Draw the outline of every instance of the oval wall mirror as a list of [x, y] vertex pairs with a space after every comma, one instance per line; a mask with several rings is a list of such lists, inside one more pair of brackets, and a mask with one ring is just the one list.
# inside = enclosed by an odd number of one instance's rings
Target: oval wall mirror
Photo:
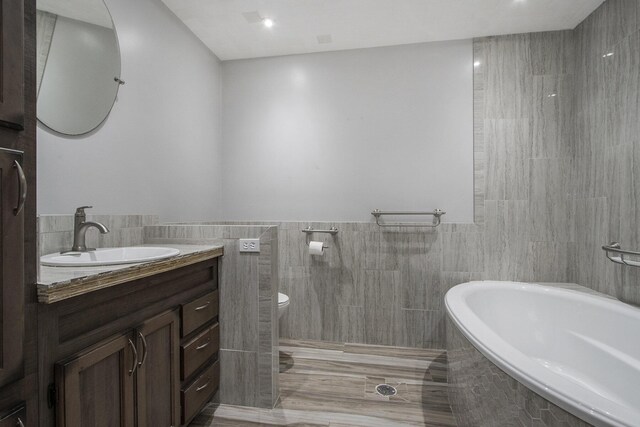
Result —
[[114, 104], [120, 84], [121, 61], [118, 40], [111, 15], [103, 0], [37, 0], [37, 118], [42, 124], [56, 132], [67, 135], [80, 135], [88, 133], [97, 128], [108, 116]]

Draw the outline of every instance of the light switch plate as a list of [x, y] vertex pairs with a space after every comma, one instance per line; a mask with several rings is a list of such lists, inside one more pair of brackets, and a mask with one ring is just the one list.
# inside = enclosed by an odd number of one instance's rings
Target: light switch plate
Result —
[[260, 240], [258, 239], [239, 239], [239, 251], [242, 252], [260, 252]]

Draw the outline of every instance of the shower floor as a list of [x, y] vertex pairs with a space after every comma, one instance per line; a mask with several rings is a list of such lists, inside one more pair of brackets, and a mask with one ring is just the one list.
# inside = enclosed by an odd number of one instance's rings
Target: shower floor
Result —
[[[456, 426], [447, 397], [446, 354], [444, 350], [419, 349], [353, 344], [343, 344], [281, 339], [280, 344], [280, 399], [274, 409], [263, 409], [211, 404], [192, 422], [191, 427], [212, 426], [327, 426], [336, 427], [355, 426], [380, 427], [399, 426]], [[387, 384], [396, 388], [397, 394], [393, 396], [382, 396], [376, 392], [376, 385]]]

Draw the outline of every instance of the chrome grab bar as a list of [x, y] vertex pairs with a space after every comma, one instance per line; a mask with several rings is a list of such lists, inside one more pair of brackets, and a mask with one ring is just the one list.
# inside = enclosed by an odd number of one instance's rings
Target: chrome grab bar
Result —
[[[640, 267], [640, 260], [637, 261], [625, 259], [625, 255], [640, 257], [640, 252], [627, 250], [623, 250], [618, 242], [612, 242], [607, 245], [603, 245], [602, 248], [605, 252], [608, 259], [614, 263], [637, 267]], [[619, 256], [612, 256], [610, 253], [619, 254]]]
[[335, 227], [331, 227], [330, 229], [326, 230], [315, 230], [310, 226], [306, 228], [301, 230], [302, 232], [307, 234], [318, 233], [325, 233], [333, 235], [335, 235], [340, 231]]
[[[370, 213], [375, 217], [377, 225], [381, 227], [425, 227], [434, 228], [440, 225], [442, 215], [446, 214], [446, 212], [439, 209], [436, 209], [432, 211], [417, 212], [403, 211], [383, 211], [376, 209]], [[432, 224], [424, 223], [380, 223], [380, 217], [385, 215], [392, 216], [401, 216], [403, 215], [408, 216], [431, 215], [434, 217]]]

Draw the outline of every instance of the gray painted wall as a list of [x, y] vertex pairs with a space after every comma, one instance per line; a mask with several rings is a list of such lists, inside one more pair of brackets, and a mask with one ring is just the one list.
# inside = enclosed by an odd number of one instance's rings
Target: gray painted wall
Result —
[[369, 221], [374, 208], [390, 210], [424, 210], [438, 207], [448, 211], [443, 220], [451, 222], [471, 222], [473, 217], [472, 78], [472, 41], [465, 40], [260, 59], [223, 62], [223, 213], [226, 220], [266, 220]]
[[[417, 347], [443, 348], [445, 343], [445, 314], [442, 297], [450, 287], [471, 280], [511, 280], [549, 282], [568, 282], [574, 279], [572, 225], [564, 173], [569, 170], [570, 158], [564, 148], [569, 145], [571, 89], [563, 84], [572, 77], [572, 35], [569, 31], [483, 38], [474, 41], [474, 60], [481, 63], [474, 71], [474, 129], [476, 224], [444, 224], [436, 230], [400, 229], [380, 229], [375, 224], [336, 222], [325, 223], [289, 222], [280, 224], [280, 289], [291, 297], [290, 306], [280, 325], [281, 337]], [[323, 258], [309, 256], [301, 229], [310, 224], [315, 228], [338, 227], [341, 231], [334, 237], [315, 235], [317, 239], [324, 239], [330, 247]]]
[[38, 209], [40, 213], [55, 214], [73, 213], [75, 206], [93, 204], [99, 213], [124, 213], [159, 214], [162, 220], [192, 220], [220, 217], [220, 147], [221, 143], [220, 106], [221, 95], [220, 62], [159, 0], [107, 0], [119, 36], [122, 55], [122, 77], [126, 82], [119, 92], [118, 99], [109, 118], [96, 132], [80, 138], [65, 138], [38, 127]]

